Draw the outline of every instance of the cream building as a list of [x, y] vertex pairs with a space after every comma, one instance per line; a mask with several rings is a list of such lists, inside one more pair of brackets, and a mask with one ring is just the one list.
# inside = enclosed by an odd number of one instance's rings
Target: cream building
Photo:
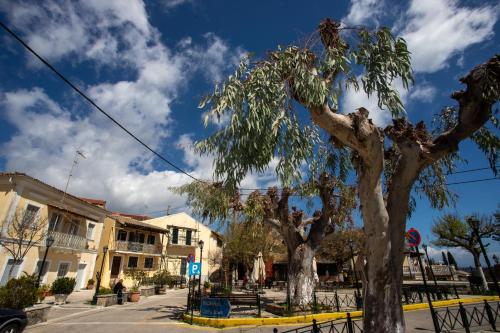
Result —
[[110, 287], [119, 279], [123, 279], [125, 287], [132, 287], [133, 281], [125, 274], [129, 270], [139, 270], [144, 271], [147, 276], [151, 276], [159, 270], [167, 237], [167, 229], [140, 221], [129, 216], [120, 215], [115, 213], [105, 218], [95, 272], [95, 276], [101, 270], [101, 266], [103, 262], [103, 249], [106, 245], [108, 249], [104, 261], [104, 266], [103, 273], [101, 277], [101, 286], [106, 287]]
[[199, 240], [203, 240], [204, 244], [202, 263], [202, 281], [206, 280], [219, 269], [222, 252], [223, 241], [221, 235], [212, 230], [186, 213], [183, 212], [176, 214], [160, 217], [143, 221], [146, 223], [168, 229], [169, 231], [166, 247], [166, 256], [164, 263], [169, 272], [174, 275], [187, 276], [188, 272], [187, 260], [189, 255], [194, 255], [196, 262], [199, 262], [200, 254]]
[[[44, 223], [40, 233], [53, 236], [54, 242], [49, 249], [41, 280], [42, 284], [50, 284], [58, 277], [74, 277], [77, 281], [75, 289], [85, 288], [88, 281], [93, 275], [104, 218], [108, 212], [104, 208], [105, 201], [78, 198], [22, 173], [0, 173], [0, 207], [1, 241], [7, 246], [12, 246], [13, 236], [12, 228], [16, 220], [22, 219], [23, 223]], [[10, 277], [18, 277], [24, 272], [31, 274], [38, 274], [46, 247], [45, 238], [35, 237], [37, 244], [30, 249], [20, 263], [15, 263], [11, 255], [4, 247], [0, 247], [0, 285], [5, 284]]]

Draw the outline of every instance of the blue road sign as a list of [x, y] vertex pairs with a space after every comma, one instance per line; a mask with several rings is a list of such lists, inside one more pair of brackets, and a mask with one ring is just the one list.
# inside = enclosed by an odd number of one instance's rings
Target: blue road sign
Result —
[[201, 263], [199, 262], [190, 262], [189, 265], [189, 276], [201, 275]]
[[231, 307], [228, 298], [202, 298], [201, 303], [201, 316], [204, 317], [218, 318], [229, 317]]

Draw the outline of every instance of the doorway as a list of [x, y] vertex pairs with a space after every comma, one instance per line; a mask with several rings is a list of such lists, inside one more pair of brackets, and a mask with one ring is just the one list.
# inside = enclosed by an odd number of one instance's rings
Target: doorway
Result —
[[76, 278], [75, 290], [79, 290], [84, 288], [84, 283], [86, 268], [87, 265], [85, 264], [79, 264], [77, 273]]
[[121, 263], [121, 259], [123, 259], [119, 256], [114, 256], [112, 261], [111, 274], [111, 278], [117, 278], [120, 272]]

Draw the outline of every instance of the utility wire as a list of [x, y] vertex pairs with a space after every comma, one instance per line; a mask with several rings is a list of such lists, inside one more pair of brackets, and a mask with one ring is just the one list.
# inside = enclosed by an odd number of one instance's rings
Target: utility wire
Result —
[[175, 169], [193, 179], [200, 182], [207, 182], [193, 176], [172, 162], [171, 162], [159, 153], [153, 149], [143, 141], [126, 128], [109, 114], [100, 107], [89, 97], [76, 86], [60, 72], [46, 60], [35, 51], [26, 43], [15, 33], [7, 27], [4, 23], [0, 21], [0, 26], [12, 36], [28, 50], [45, 65], [68, 85], [99, 111], [103, 114], [124, 131], [148, 150], [158, 157], [160, 159]]
[[[0, 26], [20, 43], [25, 48], [37, 58], [62, 80], [94, 107], [135, 140], [160, 159], [178, 171], [196, 181], [204, 183], [208, 183], [208, 181], [200, 179], [192, 175], [166, 158], [148, 145], [105, 111], [99, 106], [89, 97], [52, 65], [35, 51], [14, 32], [10, 29], [0, 20]], [[500, 179], [500, 178], [489, 178], [487, 179], [481, 179], [468, 181], [449, 183], [444, 185], [453, 185], [486, 181]], [[483, 168], [479, 168], [448, 173], [447, 175], [452, 174], [456, 174], [490, 169], [487, 167]], [[265, 191], [268, 189], [251, 189], [241, 188], [239, 190], [253, 191], [260, 190]], [[290, 195], [293, 196], [302, 196], [300, 195]], [[243, 193], [240, 195], [249, 195]]]

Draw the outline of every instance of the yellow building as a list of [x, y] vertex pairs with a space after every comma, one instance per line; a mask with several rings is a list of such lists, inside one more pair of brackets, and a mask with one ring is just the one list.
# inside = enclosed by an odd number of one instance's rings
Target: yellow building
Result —
[[104, 223], [95, 272], [96, 276], [101, 269], [103, 254], [103, 249], [106, 245], [108, 249], [104, 262], [104, 267], [101, 279], [101, 286], [106, 287], [110, 287], [119, 279], [124, 279], [124, 285], [128, 288], [132, 286], [132, 281], [124, 273], [128, 270], [138, 270], [145, 271], [148, 276], [152, 276], [159, 269], [166, 240], [167, 229], [140, 221], [125, 215], [115, 213], [105, 218]]
[[[10, 253], [2, 246], [0, 250], [0, 285], [5, 284], [10, 277], [18, 277], [24, 272], [31, 274], [39, 272], [46, 247], [46, 239], [48, 235], [52, 236], [54, 243], [49, 249], [41, 280], [45, 284], [50, 284], [58, 277], [74, 277], [77, 281], [75, 289], [85, 288], [88, 280], [93, 277], [94, 267], [104, 219], [108, 212], [104, 208], [105, 201], [95, 200], [91, 203], [81, 198], [76, 197], [22, 173], [0, 173], [0, 217], [1, 227], [0, 236], [2, 243], [11, 248], [19, 237], [13, 230], [17, 220], [32, 226], [30, 230], [36, 230], [32, 242], [36, 244], [28, 250], [21, 262], [16, 263]], [[41, 225], [37, 230], [34, 225]]]
[[168, 229], [169, 235], [166, 245], [166, 257], [164, 263], [168, 271], [173, 275], [187, 276], [188, 272], [187, 263], [187, 259], [189, 255], [194, 255], [196, 262], [199, 262], [200, 254], [200, 248], [198, 244], [201, 239], [204, 243], [202, 265], [202, 281], [206, 280], [219, 269], [222, 252], [223, 241], [220, 235], [186, 213], [185, 212], [161, 217], [143, 221], [146, 223]]

